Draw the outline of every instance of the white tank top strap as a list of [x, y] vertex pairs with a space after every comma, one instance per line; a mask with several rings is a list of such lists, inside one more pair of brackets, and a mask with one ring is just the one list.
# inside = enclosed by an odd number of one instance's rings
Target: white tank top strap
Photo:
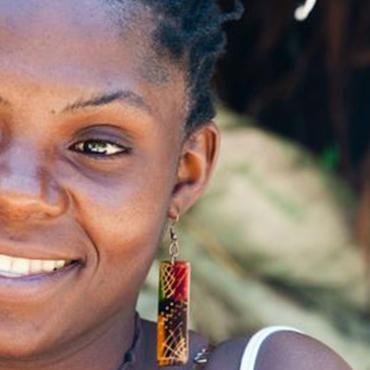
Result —
[[285, 326], [271, 326], [260, 330], [251, 338], [246, 346], [242, 356], [240, 370], [255, 370], [255, 367], [258, 355], [259, 350], [265, 339], [274, 333], [280, 331], [291, 331], [303, 334], [303, 332], [297, 329], [291, 327]]

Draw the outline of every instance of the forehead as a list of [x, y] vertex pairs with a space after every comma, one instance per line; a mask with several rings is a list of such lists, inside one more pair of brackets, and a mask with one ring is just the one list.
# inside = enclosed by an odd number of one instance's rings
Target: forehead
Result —
[[151, 66], [146, 60], [153, 60], [154, 52], [151, 47], [151, 38], [152, 28], [151, 13], [138, 2], [123, 1], [119, 2], [110, 0], [81, 0], [77, 1], [69, 0], [58, 1], [54, 0], [43, 1], [39, 0], [14, 0], [0, 2], [0, 50], [3, 64], [11, 64], [16, 59], [17, 65], [29, 66], [31, 59], [33, 67], [38, 66], [44, 70], [49, 66], [59, 67], [80, 66], [80, 70], [94, 69], [97, 64], [104, 65], [98, 73], [104, 73], [104, 69], [114, 72], [124, 64], [134, 66], [143, 73], [142, 65]]
[[[0, 2], [0, 81], [0, 93], [9, 86], [16, 86], [20, 80], [20, 87], [25, 80], [36, 82], [30, 90], [35, 93], [35, 87], [59, 86], [73, 89], [88, 90], [110, 91], [133, 86], [144, 89], [153, 99], [178, 97], [185, 98], [185, 85], [183, 73], [165, 61], [159, 60], [152, 45], [153, 41], [151, 35], [157, 26], [153, 20], [153, 15], [150, 9], [142, 5], [140, 1], [124, 0], [7, 0]], [[154, 105], [160, 109], [160, 105], [154, 101]], [[12, 89], [16, 94], [20, 91]]]

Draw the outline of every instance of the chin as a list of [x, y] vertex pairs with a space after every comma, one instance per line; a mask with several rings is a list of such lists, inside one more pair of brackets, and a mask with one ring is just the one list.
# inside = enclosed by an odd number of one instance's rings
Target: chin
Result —
[[37, 325], [28, 324], [18, 325], [4, 325], [2, 322], [0, 325], [1, 329], [0, 334], [0, 362], [5, 360], [12, 361], [23, 361], [35, 360], [41, 357], [41, 355], [51, 351], [54, 342], [50, 335], [48, 335], [46, 331], [42, 332], [41, 327]]

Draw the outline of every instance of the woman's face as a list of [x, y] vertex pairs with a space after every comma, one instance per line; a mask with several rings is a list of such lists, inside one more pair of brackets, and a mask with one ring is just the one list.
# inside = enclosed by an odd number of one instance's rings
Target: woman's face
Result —
[[18, 265], [30, 267], [29, 260], [79, 260], [80, 264], [32, 279], [28, 276], [6, 279], [0, 276], [0, 357], [31, 357], [81, 343], [114, 325], [134, 310], [138, 292], [152, 261], [167, 216], [177, 208], [189, 208], [200, 194], [208, 178], [215, 155], [216, 130], [210, 126], [183, 144], [183, 123], [186, 114], [184, 73], [167, 62], [158, 60], [151, 46], [149, 36], [154, 26], [147, 10], [141, 9], [137, 2], [120, 2], [123, 16], [119, 16], [113, 1], [85, 0], [14, 0], [0, 2], [0, 254], [28, 259]]

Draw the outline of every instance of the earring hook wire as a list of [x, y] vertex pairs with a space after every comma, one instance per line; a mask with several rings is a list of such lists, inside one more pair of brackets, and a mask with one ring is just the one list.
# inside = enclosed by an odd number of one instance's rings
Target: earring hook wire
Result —
[[180, 246], [179, 248], [178, 238], [176, 233], [175, 226], [179, 221], [180, 217], [178, 213], [176, 217], [176, 218], [171, 220], [171, 223], [169, 228], [170, 238], [171, 240], [169, 248], [169, 252], [171, 260], [171, 263], [174, 264], [180, 252]]

